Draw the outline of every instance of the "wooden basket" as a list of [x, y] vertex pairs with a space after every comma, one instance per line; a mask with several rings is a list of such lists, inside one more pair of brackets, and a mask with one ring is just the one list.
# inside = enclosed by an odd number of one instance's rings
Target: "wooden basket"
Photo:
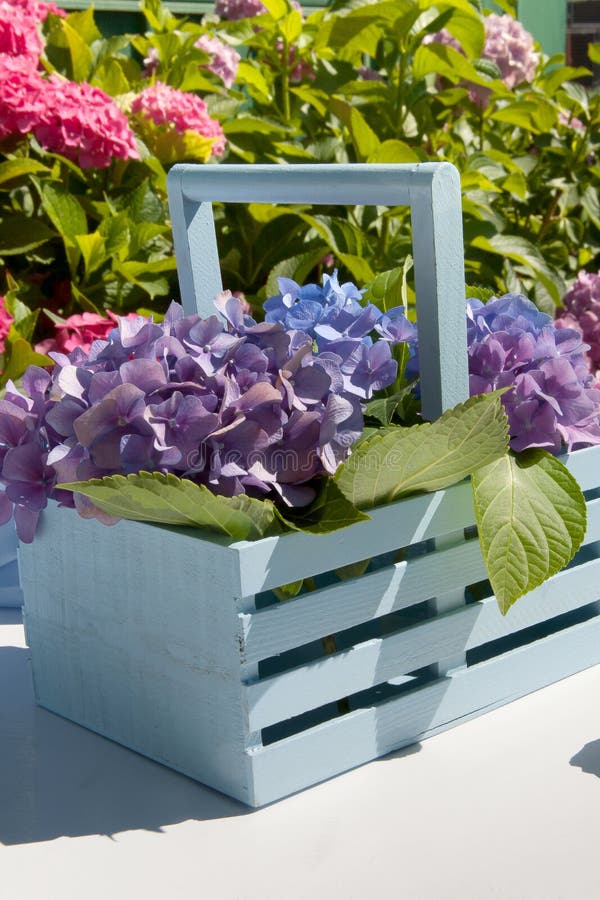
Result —
[[[469, 484], [410, 498], [372, 511], [372, 519], [327, 536], [289, 534], [253, 542], [234, 542], [197, 531], [124, 521], [110, 529], [53, 506], [44, 512], [34, 544], [19, 547], [27, 639], [31, 648], [36, 698], [46, 707], [253, 806], [263, 805], [456, 724], [599, 661], [600, 498], [596, 500], [600, 447], [572, 453], [565, 461], [589, 496], [586, 544], [570, 567], [518, 602], [504, 618], [489, 591], [478, 540]], [[465, 322], [459, 187], [455, 171], [448, 164], [419, 166], [175, 167], [170, 176], [170, 195], [181, 286], [187, 311], [209, 312], [206, 301], [220, 288], [210, 200], [293, 202], [411, 204], [421, 346], [436, 347], [423, 374], [423, 403], [431, 417], [466, 396]], [[281, 603], [271, 589], [306, 577], [316, 578], [318, 590]], [[334, 570], [373, 557], [365, 575], [340, 582]]]

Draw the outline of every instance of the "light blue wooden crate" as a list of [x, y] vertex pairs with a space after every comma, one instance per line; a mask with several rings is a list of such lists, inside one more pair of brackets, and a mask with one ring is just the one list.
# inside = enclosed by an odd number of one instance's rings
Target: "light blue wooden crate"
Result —
[[17, 540], [14, 523], [10, 521], [0, 527], [0, 608], [19, 608], [22, 604], [22, 594], [20, 586], [17, 559]]
[[[189, 530], [127, 522], [108, 528], [52, 506], [43, 513], [36, 542], [20, 548], [27, 639], [31, 648], [36, 697], [42, 705], [253, 806], [260, 806], [447, 728], [599, 661], [600, 499], [589, 499], [587, 542], [573, 565], [522, 600], [503, 618], [487, 588], [478, 540], [466, 538], [475, 523], [469, 484], [414, 497], [374, 510], [371, 520], [327, 536], [292, 534], [250, 542], [234, 542]], [[451, 166], [175, 167], [169, 181], [181, 283], [186, 306], [207, 312], [207, 299], [220, 288], [210, 200], [411, 204], [421, 340], [437, 348], [423, 386], [425, 403], [433, 416], [466, 394], [460, 191]], [[597, 489], [600, 447], [573, 453], [566, 462], [587, 492]], [[280, 604], [271, 589], [308, 576], [316, 578], [319, 589]], [[339, 583], [333, 570], [369, 557], [377, 559], [366, 575]], [[337, 653], [325, 654], [322, 640], [334, 636]]]

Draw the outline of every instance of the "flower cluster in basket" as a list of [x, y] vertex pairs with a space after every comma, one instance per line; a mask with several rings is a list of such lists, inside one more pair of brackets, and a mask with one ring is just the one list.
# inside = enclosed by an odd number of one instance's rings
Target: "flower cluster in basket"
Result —
[[[564, 566], [577, 550], [585, 531], [585, 503], [576, 482], [555, 454], [600, 442], [600, 393], [588, 368], [580, 331], [558, 327], [521, 294], [467, 301], [469, 370], [472, 398], [428, 424], [419, 415], [418, 368], [425, 351], [419, 347], [417, 331], [389, 289], [398, 273], [388, 271], [363, 290], [326, 275], [321, 286], [280, 278], [280, 293], [265, 301], [265, 321], [259, 323], [243, 312], [242, 303], [227, 291], [215, 298], [216, 314], [206, 319], [186, 315], [173, 303], [161, 323], [141, 316], [119, 318], [111, 332], [84, 351], [79, 345], [68, 353], [51, 351], [53, 367], [29, 367], [21, 391], [11, 382], [0, 405], [0, 479], [6, 488], [0, 504], [4, 521], [13, 513], [21, 540], [32, 541], [39, 513], [51, 498], [110, 525], [120, 518], [211, 528], [236, 539], [255, 539], [292, 530], [323, 533], [368, 519], [367, 509], [408, 493], [443, 488], [471, 476], [481, 542], [492, 585], [503, 611], [518, 597]], [[507, 495], [515, 494], [520, 502], [506, 504]]]
[[[166, 171], [173, 162], [334, 162], [413, 163], [448, 160], [462, 172], [468, 281], [491, 285], [497, 293], [524, 293], [551, 315], [579, 273], [595, 270], [600, 246], [600, 210], [597, 197], [600, 95], [577, 82], [586, 71], [547, 57], [515, 17], [515, 2], [502, 0], [502, 15], [481, 12], [479, 3], [466, 0], [405, 0], [401, 3], [338, 2], [307, 14], [292, 0], [218, 0], [211, 14], [180, 20], [157, 0], [141, 3], [146, 24], [143, 33], [106, 38], [97, 27], [92, 8], [71, 13], [37, 0], [0, 0], [0, 290], [13, 321], [5, 340], [2, 382], [21, 375], [28, 363], [41, 362], [30, 346], [59, 339], [53, 328], [79, 330], [104, 329], [107, 308], [116, 314], [166, 311], [166, 298], [176, 295], [176, 275], [166, 199]], [[282, 274], [301, 282], [338, 267], [345, 277], [364, 285], [410, 252], [410, 225], [407, 211], [365, 207], [281, 207], [271, 211], [254, 204], [233, 210], [215, 207], [224, 278], [233, 291], [243, 291], [258, 313]]]

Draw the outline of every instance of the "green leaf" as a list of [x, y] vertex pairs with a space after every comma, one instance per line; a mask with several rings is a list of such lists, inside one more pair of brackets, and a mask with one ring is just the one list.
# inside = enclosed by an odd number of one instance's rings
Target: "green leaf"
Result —
[[302, 33], [302, 27], [303, 21], [301, 12], [294, 8], [290, 13], [283, 18], [279, 25], [279, 30], [281, 35], [290, 45], [294, 43]]
[[[88, 9], [86, 12], [76, 13], [72, 13], [68, 18], [62, 21], [62, 29], [68, 45], [71, 62], [72, 76], [74, 81], [81, 82], [86, 80], [90, 73], [93, 63], [93, 55], [91, 49], [80, 35], [78, 30], [80, 26], [82, 18], [92, 11]], [[97, 37], [101, 37], [100, 32]]]
[[298, 595], [302, 588], [304, 583], [304, 579], [284, 585], [277, 588], [272, 588], [273, 592], [278, 599], [283, 602], [293, 598]]
[[237, 71], [236, 82], [237, 83], [251, 87], [258, 93], [258, 99], [264, 102], [272, 102], [272, 90], [265, 76], [261, 70], [246, 60], [240, 60]]
[[422, 161], [414, 149], [404, 142], [396, 139], [391, 139], [382, 142], [369, 156], [367, 161], [370, 163], [409, 163], [414, 162], [418, 163]]
[[357, 108], [341, 100], [335, 98], [330, 102], [331, 110], [347, 127], [359, 161], [365, 161], [377, 152], [380, 146], [379, 139]]
[[155, 523], [206, 528], [237, 540], [253, 540], [281, 531], [273, 504], [267, 500], [258, 500], [242, 495], [227, 497], [216, 495], [203, 486], [171, 474], [141, 472], [127, 476], [117, 475], [80, 482], [61, 484], [58, 488], [82, 494], [92, 500], [101, 510], [114, 517]]
[[277, 511], [278, 516], [283, 523], [293, 530], [314, 534], [326, 534], [344, 528], [361, 521], [369, 520], [369, 516], [358, 509], [347, 499], [333, 480], [328, 478], [324, 482], [322, 488], [314, 502], [307, 509]]
[[389, 426], [397, 412], [401, 411], [406, 400], [412, 396], [415, 382], [411, 382], [389, 397], [376, 398], [368, 402], [365, 409], [365, 415], [378, 421], [384, 426]]
[[89, 234], [79, 235], [75, 239], [84, 259], [85, 274], [86, 279], [106, 261], [107, 257], [104, 239], [100, 233], [97, 231]]
[[505, 122], [522, 128], [533, 133], [544, 134], [556, 125], [558, 114], [554, 105], [540, 97], [533, 100], [514, 101], [506, 106], [491, 113], [490, 118], [496, 121]]
[[561, 303], [562, 290], [555, 274], [547, 263], [540, 251], [530, 242], [523, 238], [513, 235], [498, 234], [488, 238], [482, 235], [473, 238], [470, 245], [485, 251], [514, 261], [529, 268], [540, 279], [552, 298], [555, 304]]
[[490, 299], [495, 296], [494, 290], [485, 287], [466, 284], [465, 287], [465, 293], [467, 300], [472, 299], [476, 299], [486, 303]]
[[269, 297], [279, 294], [279, 289], [277, 279], [280, 277], [285, 277], [293, 279], [302, 284], [310, 272], [319, 261], [327, 253], [327, 246], [321, 245], [312, 250], [280, 261], [270, 270], [266, 286], [266, 296]]
[[508, 423], [500, 399], [501, 392], [496, 392], [473, 397], [443, 414], [437, 421], [407, 428], [394, 426], [377, 431], [370, 437], [360, 442], [348, 460], [338, 470], [334, 479], [344, 495], [357, 507], [363, 509], [391, 501], [403, 494], [441, 489], [462, 480], [478, 468], [495, 460], [506, 452]]
[[[404, 303], [402, 290], [405, 273], [404, 267], [398, 267], [381, 273], [366, 287], [363, 296], [363, 301], [373, 303], [385, 312]], [[409, 270], [412, 266], [412, 258], [407, 256], [405, 267], [410, 259]]]
[[478, 470], [472, 477], [473, 494], [481, 547], [493, 591], [503, 615], [518, 598], [537, 587], [568, 564], [582, 543], [586, 528], [586, 507], [583, 495], [575, 479], [557, 458], [540, 449], [525, 451], [517, 456], [509, 454]]
[[[0, 184], [5, 184], [30, 174], [40, 174], [42, 173], [51, 174], [51, 170], [36, 160], [27, 158], [18, 158], [5, 161], [0, 166]], [[10, 190], [14, 185], [9, 185], [7, 189]]]
[[263, 4], [273, 19], [278, 20], [286, 16], [290, 8], [286, 0], [264, 0]]
[[452, 15], [444, 27], [460, 43], [469, 58], [476, 59], [480, 56], [484, 45], [485, 37], [485, 32], [482, 18], [468, 2], [448, 2], [440, 3], [436, 0], [435, 5], [441, 8], [447, 5], [455, 7]]
[[600, 43], [593, 43], [588, 45], [588, 55], [591, 62], [598, 64], [600, 64]]
[[65, 186], [45, 183], [41, 189], [41, 197], [44, 210], [54, 226], [63, 239], [74, 245], [76, 237], [87, 233], [87, 219], [84, 209], [71, 192]]
[[4, 217], [0, 223], [0, 257], [27, 253], [29, 251], [56, 237], [56, 233], [44, 223], [38, 219], [27, 218], [22, 216]]
[[13, 324], [10, 330], [5, 342], [4, 368], [0, 376], [0, 386], [4, 386], [10, 379], [15, 380], [21, 377], [29, 365], [43, 366], [52, 365], [53, 361], [48, 357], [33, 350], [29, 342], [19, 335]]
[[581, 201], [583, 207], [598, 229], [600, 227], [600, 201], [598, 195], [598, 190], [597, 186], [588, 185], [582, 195]]

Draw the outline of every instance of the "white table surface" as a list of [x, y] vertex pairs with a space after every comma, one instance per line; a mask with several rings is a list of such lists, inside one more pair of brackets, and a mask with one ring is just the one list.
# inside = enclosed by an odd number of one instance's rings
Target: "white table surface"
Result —
[[485, 900], [597, 900], [600, 896], [600, 665], [411, 748], [365, 766], [264, 809], [250, 812], [239, 804], [35, 706], [22, 627], [17, 610], [0, 610], [0, 896], [5, 900], [178, 900], [182, 898], [209, 900], [356, 900]]

